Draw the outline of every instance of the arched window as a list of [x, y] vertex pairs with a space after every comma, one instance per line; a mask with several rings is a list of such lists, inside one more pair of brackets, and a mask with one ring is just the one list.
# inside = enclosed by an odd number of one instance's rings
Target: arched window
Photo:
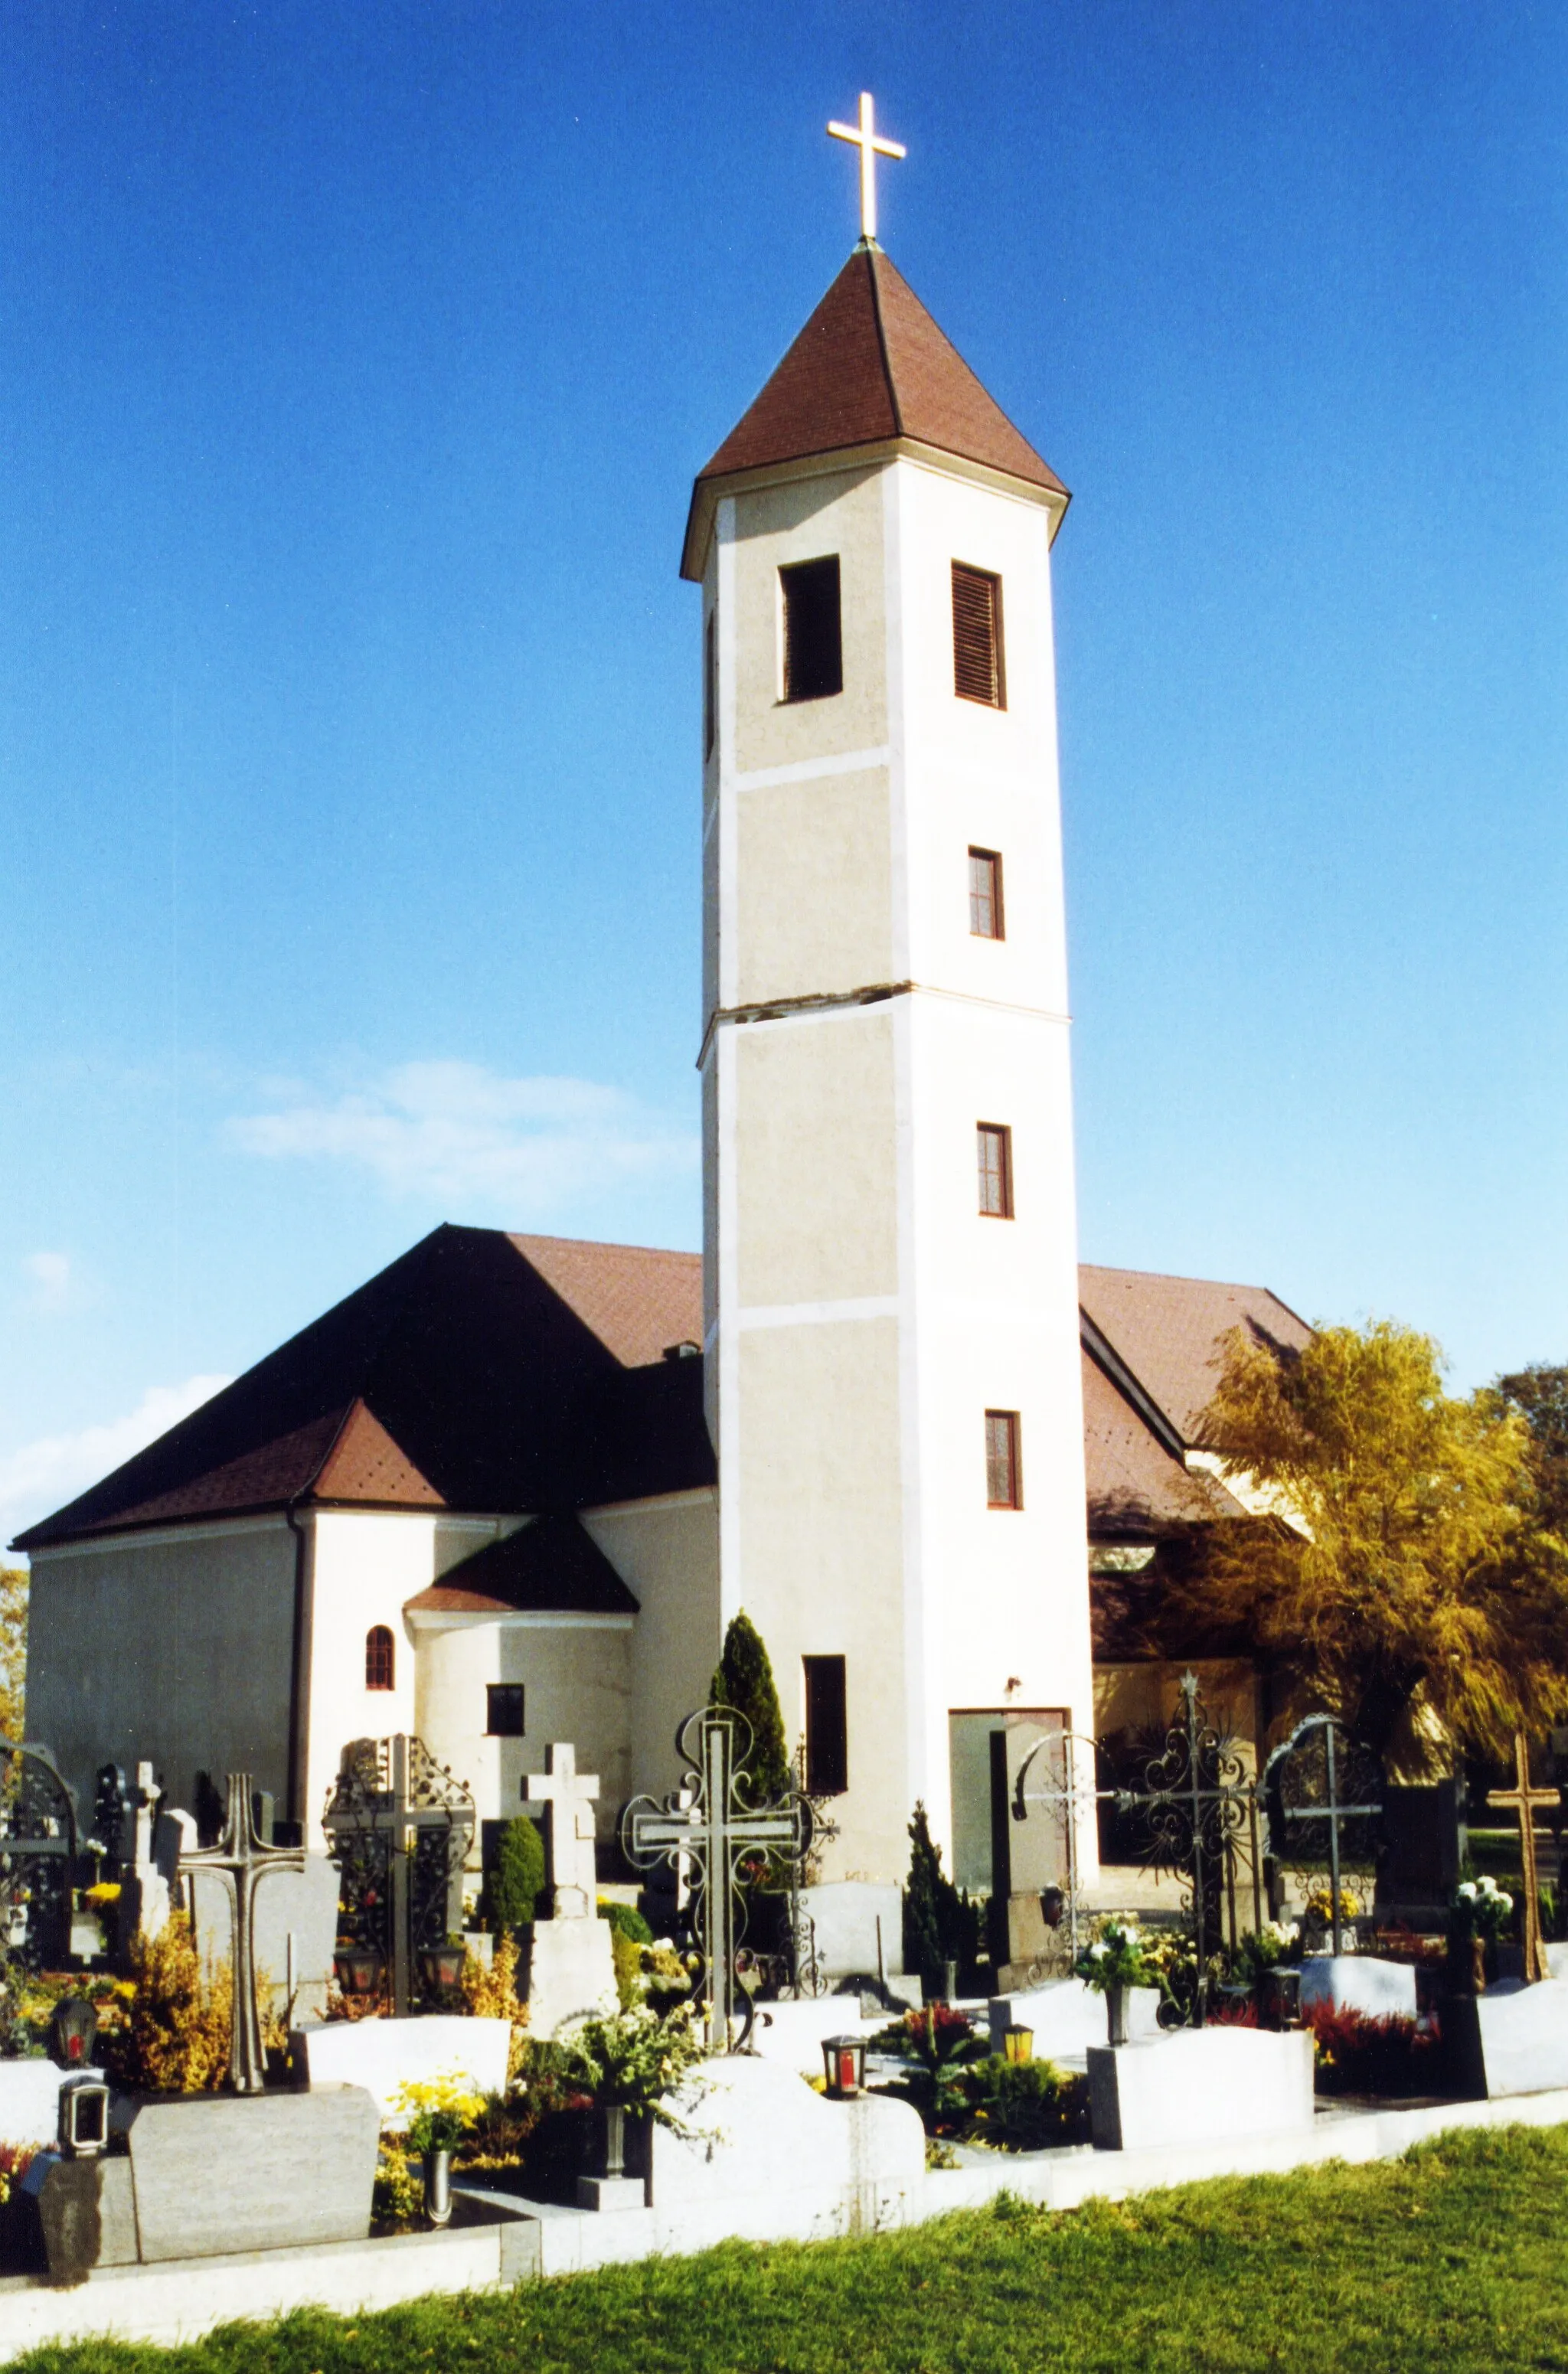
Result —
[[371, 1628], [366, 1638], [365, 1663], [365, 1686], [368, 1690], [392, 1690], [395, 1686], [395, 1646], [392, 1631], [383, 1625]]

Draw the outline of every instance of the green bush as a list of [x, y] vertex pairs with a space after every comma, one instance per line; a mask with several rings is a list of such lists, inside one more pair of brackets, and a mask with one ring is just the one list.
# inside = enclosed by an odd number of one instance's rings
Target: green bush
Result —
[[1089, 2092], [1087, 2076], [1063, 2071], [1048, 2061], [1015, 2063], [997, 2054], [976, 2063], [966, 2074], [966, 2089], [974, 2106], [975, 2140], [1001, 2142], [1015, 2149], [1032, 2150], [1089, 2139]]
[[518, 1816], [509, 1821], [502, 1829], [487, 1890], [487, 1907], [493, 1930], [499, 1934], [513, 1934], [535, 1919], [536, 1899], [545, 1884], [545, 1850], [538, 1829], [526, 1816]]
[[974, 1910], [942, 1871], [940, 1848], [931, 1839], [925, 1804], [917, 1801], [908, 1832], [912, 1844], [910, 1874], [902, 1897], [902, 1937], [904, 1969], [919, 1974], [927, 1998], [937, 1998], [944, 1992], [947, 1961], [964, 1967], [974, 1959], [978, 1943], [978, 1922]]
[[607, 1922], [616, 1933], [638, 1946], [651, 1946], [654, 1941], [650, 1926], [640, 1911], [617, 1900], [600, 1898], [597, 1902], [598, 1917]]
[[720, 1663], [713, 1674], [710, 1689], [710, 1706], [728, 1706], [744, 1717], [751, 1729], [752, 1742], [746, 1757], [744, 1792], [749, 1804], [761, 1805], [782, 1797], [791, 1786], [792, 1776], [780, 1705], [771, 1663], [765, 1645], [749, 1616], [742, 1611], [732, 1619], [725, 1635]]

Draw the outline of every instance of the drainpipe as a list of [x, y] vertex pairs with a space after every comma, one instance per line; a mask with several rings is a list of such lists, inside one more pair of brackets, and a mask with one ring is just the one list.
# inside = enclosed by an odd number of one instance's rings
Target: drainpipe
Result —
[[310, 1563], [311, 1539], [296, 1512], [311, 1488], [307, 1487], [285, 1504], [285, 1520], [295, 1539], [294, 1595], [289, 1698], [289, 1727], [287, 1798], [289, 1821], [297, 1825], [301, 1844], [305, 1843], [307, 1756], [310, 1707], [309, 1679], [312, 1608]]

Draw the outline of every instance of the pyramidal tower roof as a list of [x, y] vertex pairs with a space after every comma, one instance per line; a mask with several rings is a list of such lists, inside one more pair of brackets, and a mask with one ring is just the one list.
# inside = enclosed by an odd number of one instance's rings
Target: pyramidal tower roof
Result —
[[1067, 500], [1067, 489], [1003, 412], [879, 247], [862, 240], [757, 397], [699, 475], [695, 485], [682, 573], [699, 575], [702, 559], [694, 534], [716, 480], [842, 450], [904, 438], [979, 464]]

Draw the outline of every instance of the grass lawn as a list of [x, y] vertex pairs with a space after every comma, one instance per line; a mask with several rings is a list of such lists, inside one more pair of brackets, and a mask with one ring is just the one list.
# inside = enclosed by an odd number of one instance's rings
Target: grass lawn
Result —
[[608, 2270], [501, 2295], [425, 2302], [355, 2321], [301, 2312], [268, 2328], [232, 2326], [180, 2350], [94, 2344], [40, 2351], [16, 2363], [32, 2374], [411, 2374], [491, 2366], [549, 2374], [1025, 2374], [1060, 2368], [1077, 2374], [1254, 2373], [1279, 2366], [1298, 2374], [1499, 2374], [1568, 2367], [1568, 2128], [1463, 2133], [1420, 2148], [1400, 2162], [1202, 2185], [1055, 2215], [1008, 2201], [901, 2235], [807, 2247], [729, 2245], [701, 2257]]

